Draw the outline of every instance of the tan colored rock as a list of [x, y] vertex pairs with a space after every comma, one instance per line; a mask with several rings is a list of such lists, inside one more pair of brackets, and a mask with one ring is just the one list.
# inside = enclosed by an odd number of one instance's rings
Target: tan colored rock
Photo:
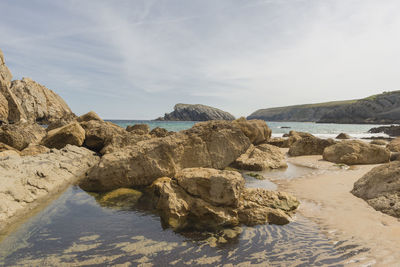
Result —
[[0, 152], [2, 152], [8, 150], [12, 150], [19, 151], [14, 148], [8, 145], [1, 142], [0, 143]]
[[400, 164], [399, 160], [394, 162], [388, 163], [374, 168], [355, 183], [352, 192], [354, 195], [363, 199], [375, 209], [392, 216], [400, 218]]
[[21, 151], [20, 154], [22, 156], [32, 156], [49, 152], [50, 150], [50, 149], [44, 146], [37, 144], [30, 144], [30, 145]]
[[165, 137], [174, 133], [174, 132], [167, 131], [166, 129], [159, 127], [158, 127], [154, 128], [154, 129], [150, 131], [150, 135], [153, 137]]
[[21, 80], [16, 80], [11, 83], [10, 91], [14, 94], [18, 103], [21, 107], [26, 119], [32, 122], [39, 122], [45, 124], [47, 124], [53, 121], [60, 120], [61, 118], [66, 119], [74, 118], [76, 117], [62, 98], [51, 90], [29, 78], [24, 78]]
[[357, 140], [346, 140], [334, 145], [327, 147], [324, 151], [323, 155], [323, 159], [331, 162], [338, 163], [343, 163], [348, 165], [361, 164], [376, 164], [389, 162], [390, 156], [390, 151], [384, 147], [373, 145]]
[[50, 123], [46, 129], [47, 133], [48, 132], [55, 129], [60, 128], [69, 124], [73, 121], [69, 120], [66, 120], [62, 119], [60, 120], [54, 121]]
[[240, 193], [244, 187], [244, 180], [240, 173], [233, 171], [218, 170], [209, 168], [187, 168], [178, 172], [175, 177], [179, 186], [183, 188], [187, 192], [194, 197], [198, 197], [214, 205], [219, 206], [221, 205], [237, 207], [239, 203]]
[[148, 124], [136, 124], [134, 125], [130, 125], [126, 127], [126, 131], [131, 132], [133, 132], [140, 135], [149, 134], [150, 132], [150, 128]]
[[85, 139], [85, 130], [76, 122], [67, 125], [60, 128], [55, 129], [48, 132], [46, 137], [42, 141], [43, 145], [49, 148], [55, 148], [60, 149], [64, 147], [69, 144], [69, 145], [82, 146]]
[[238, 169], [254, 171], [260, 171], [270, 169], [286, 168], [287, 166], [285, 155], [281, 151], [278, 147], [266, 144], [260, 144], [262, 145], [255, 146], [251, 145], [247, 151], [238, 158], [235, 161], [232, 165]]
[[400, 152], [400, 138], [396, 138], [392, 140], [387, 146], [388, 149], [393, 152]]
[[288, 154], [291, 156], [315, 155], [322, 155], [324, 151], [325, 148], [335, 144], [336, 142], [332, 139], [323, 139], [319, 138], [312, 136], [314, 137], [305, 137], [298, 140], [291, 145]]
[[289, 146], [287, 139], [288, 140], [287, 138], [277, 137], [273, 137], [275, 138], [270, 138], [270, 140], [268, 142], [269, 145], [271, 145], [282, 148], [288, 148]]
[[272, 131], [270, 129], [267, 125], [265, 121], [259, 120], [247, 120], [243, 117], [233, 121], [233, 124], [237, 125], [250, 140], [251, 143], [255, 145], [265, 142], [268, 142], [271, 136]]
[[17, 123], [15, 124], [5, 124], [0, 127], [0, 142], [4, 143], [18, 150], [22, 150], [30, 144], [38, 144], [46, 134], [45, 129], [39, 125], [34, 123]]
[[7, 158], [15, 156], [19, 157], [20, 155], [18, 151], [14, 150], [5, 150], [1, 152], [0, 153], [0, 157], [7, 157]]
[[[8, 121], [8, 112], [9, 114], [8, 102], [6, 98], [5, 98], [1, 92], [1, 88], [0, 91], [0, 121], [4, 122]], [[0, 83], [0, 87], [2, 87], [2, 86]], [[1, 80], [0, 82], [1, 83]]]
[[96, 199], [101, 206], [109, 207], [113, 208], [122, 209], [127, 208], [129, 209], [133, 207], [139, 200], [142, 197], [143, 193], [137, 190], [129, 188], [120, 188], [104, 194], [100, 197]]
[[388, 142], [384, 140], [378, 139], [374, 140], [373, 140], [369, 143], [371, 144], [384, 146], [388, 145]]
[[99, 121], [103, 121], [98, 115], [98, 114], [93, 111], [91, 111], [87, 113], [78, 117], [77, 120], [79, 122], [87, 122], [93, 120]]
[[336, 139], [351, 139], [350, 135], [349, 135], [345, 133], [340, 133], [337, 137], [336, 135]]
[[245, 152], [250, 145], [249, 139], [245, 136], [241, 130], [228, 121], [209, 121], [196, 124], [191, 129], [179, 132], [163, 138], [155, 138], [139, 142], [135, 145], [126, 147], [109, 154], [105, 154], [102, 158], [101, 163], [88, 174], [88, 179], [81, 185], [85, 190], [92, 191], [107, 191], [121, 187], [130, 187], [142, 185], [150, 185], [156, 178], [165, 176], [170, 177], [174, 176], [176, 172], [185, 168], [202, 167], [222, 169], [228, 166], [238, 157]]
[[101, 150], [112, 142], [113, 138], [117, 138], [117, 137], [126, 135], [126, 131], [121, 127], [112, 123], [108, 122], [101, 121], [95, 120], [90, 120], [90, 121], [79, 123], [84, 128], [86, 133], [84, 146], [99, 153]]
[[69, 145], [61, 150], [52, 150], [52, 153], [46, 153], [34, 156], [18, 157], [20, 156], [4, 157], [0, 158], [0, 231], [5, 227], [12, 223], [44, 201], [65, 189], [69, 185], [73, 183], [83, 176], [100, 159], [91, 151], [86, 149]]

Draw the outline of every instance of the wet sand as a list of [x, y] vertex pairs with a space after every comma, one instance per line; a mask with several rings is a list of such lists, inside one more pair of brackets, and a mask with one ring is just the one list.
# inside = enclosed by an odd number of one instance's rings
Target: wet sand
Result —
[[357, 243], [370, 249], [367, 255], [370, 265], [375, 264], [378, 266], [400, 266], [400, 220], [380, 212], [376, 211], [361, 199], [354, 196], [350, 193], [355, 182], [371, 169], [378, 165], [366, 165], [354, 166], [348, 169], [341, 169], [340, 166], [322, 160], [322, 156], [304, 156], [300, 157], [289, 158], [288, 162], [300, 166], [311, 167], [322, 171], [310, 176], [288, 180], [276, 180], [280, 190], [287, 191], [293, 194], [300, 199], [301, 204], [298, 212], [304, 216], [318, 223], [326, 232], [329, 238], [340, 240], [352, 240]]

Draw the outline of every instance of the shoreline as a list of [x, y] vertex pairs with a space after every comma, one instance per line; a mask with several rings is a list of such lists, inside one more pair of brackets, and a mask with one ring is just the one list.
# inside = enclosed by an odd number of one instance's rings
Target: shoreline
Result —
[[301, 204], [297, 212], [309, 219], [315, 222], [324, 229], [329, 238], [336, 240], [351, 240], [369, 249], [365, 255], [371, 260], [370, 264], [380, 264], [391, 265], [400, 262], [400, 253], [397, 246], [400, 242], [400, 220], [375, 210], [363, 200], [355, 196], [350, 193], [354, 183], [370, 170], [379, 165], [360, 165], [354, 166], [346, 170], [335, 167], [335, 164], [322, 160], [322, 156], [301, 156], [297, 157], [288, 158], [288, 162], [300, 166], [323, 170], [323, 172], [311, 176], [288, 180], [278, 180], [272, 181], [278, 185], [278, 189], [292, 194], [300, 200]]

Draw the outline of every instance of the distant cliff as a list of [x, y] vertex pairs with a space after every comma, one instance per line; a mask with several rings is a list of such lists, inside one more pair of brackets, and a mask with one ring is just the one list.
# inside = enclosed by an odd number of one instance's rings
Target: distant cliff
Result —
[[366, 98], [357, 100], [338, 101], [314, 104], [292, 106], [264, 109], [258, 110], [250, 115], [247, 119], [261, 119], [269, 121], [306, 121], [324, 123], [341, 123], [364, 124], [383, 124], [400, 123], [400, 91], [393, 91], [371, 96]]
[[216, 108], [204, 105], [198, 104], [176, 104], [174, 107], [174, 111], [170, 113], [166, 113], [163, 117], [158, 118], [155, 120], [178, 121], [197, 121], [220, 120], [233, 120], [236, 118], [229, 113]]

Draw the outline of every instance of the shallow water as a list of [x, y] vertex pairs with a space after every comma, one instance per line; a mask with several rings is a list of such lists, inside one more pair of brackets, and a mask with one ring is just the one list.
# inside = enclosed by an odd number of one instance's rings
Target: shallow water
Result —
[[[329, 239], [315, 223], [297, 214], [294, 222], [284, 226], [266, 225], [236, 229], [232, 232], [241, 234], [231, 236], [220, 233], [192, 233], [178, 234], [168, 229], [163, 229], [158, 216], [135, 206], [127, 210], [117, 210], [100, 206], [93, 197], [76, 186], [72, 186], [48, 207], [27, 222], [0, 243], [0, 265], [44, 266], [65, 265], [105, 265], [127, 264], [123, 266], [144, 264], [159, 266], [175, 265], [180, 266], [201, 264], [207, 266], [222, 265], [231, 266], [235, 265], [286, 266], [308, 266], [313, 265], [340, 266], [350, 262], [362, 262], [366, 260], [363, 255], [368, 249], [344, 240], [336, 241]], [[268, 180], [258, 180], [247, 176], [247, 186], [269, 187], [272, 183]], [[299, 167], [289, 164], [289, 169], [271, 172], [271, 176], [284, 176], [286, 172], [290, 173]], [[314, 169], [302, 168], [303, 175]], [[206, 241], [212, 239], [222, 241], [217, 243]]]

